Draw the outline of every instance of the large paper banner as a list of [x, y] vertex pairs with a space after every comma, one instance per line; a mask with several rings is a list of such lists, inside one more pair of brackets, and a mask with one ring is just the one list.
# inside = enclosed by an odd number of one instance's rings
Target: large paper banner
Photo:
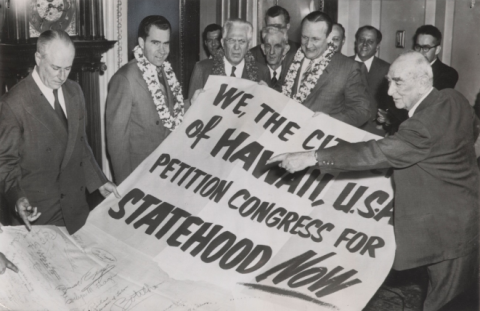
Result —
[[205, 90], [189, 110], [181, 126], [164, 141], [120, 187], [123, 199], [111, 198], [95, 209], [88, 222], [157, 261], [161, 268], [175, 279], [207, 282], [254, 299], [238, 304], [240, 310], [266, 310], [265, 305], [275, 305], [276, 310], [284, 306], [288, 310], [361, 310], [379, 287], [391, 268], [395, 249], [392, 221], [392, 190], [389, 176], [383, 171], [346, 173], [328, 172], [314, 167], [292, 175], [275, 165], [266, 166], [266, 161], [274, 154], [333, 146], [343, 141], [355, 142], [374, 138], [378, 138], [325, 115], [313, 116], [313, 112], [275, 91], [250, 81], [223, 77], [210, 77]]
[[35, 227], [29, 235], [24, 228], [6, 228], [0, 236], [2, 249], [21, 270], [19, 274], [9, 273], [1, 278], [0, 309], [115, 310], [361, 310], [377, 290], [390, 270], [395, 250], [392, 221], [392, 190], [389, 176], [386, 171], [342, 172], [326, 171], [313, 167], [292, 175], [275, 165], [266, 165], [268, 158], [279, 153], [329, 147], [345, 141], [353, 142], [379, 138], [324, 115], [315, 116], [311, 111], [268, 88], [246, 80], [224, 77], [210, 77], [204, 91], [189, 110], [182, 124], [120, 185], [121, 199], [108, 198], [92, 212], [85, 226], [71, 238], [64, 230], [53, 227]]

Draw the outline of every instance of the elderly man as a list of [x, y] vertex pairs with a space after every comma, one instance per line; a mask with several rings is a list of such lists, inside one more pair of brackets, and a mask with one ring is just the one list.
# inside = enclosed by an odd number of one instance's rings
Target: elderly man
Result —
[[[441, 50], [441, 46], [442, 34], [437, 27], [430, 25], [423, 25], [417, 29], [414, 38], [414, 50], [422, 54], [431, 65], [433, 74], [433, 87], [438, 90], [442, 90], [448, 88], [454, 88], [459, 78], [457, 71], [453, 68], [441, 62], [438, 56]], [[380, 110], [378, 121], [381, 123], [385, 123], [390, 129], [391, 134], [398, 129], [399, 124], [408, 118], [408, 114], [403, 114], [392, 108], [388, 113]]]
[[327, 41], [332, 29], [332, 21], [328, 15], [319, 11], [314, 11], [306, 16], [302, 21], [302, 38], [301, 48], [297, 52], [287, 74], [282, 90], [283, 94], [302, 104], [313, 111], [325, 113], [339, 120], [354, 126], [359, 127], [375, 116], [376, 112], [369, 98], [365, 76], [361, 73], [360, 64], [339, 53], [335, 53], [335, 46]]
[[334, 45], [335, 46], [335, 50], [337, 53], [341, 53], [341, 51], [345, 42], [345, 30], [342, 24], [333, 24], [331, 36], [331, 41]]
[[220, 25], [216, 24], [209, 24], [204, 30], [202, 35], [205, 49], [208, 58], [213, 58], [213, 56], [217, 53], [219, 49], [222, 49], [221, 43], [222, 33], [222, 28]]
[[[288, 11], [284, 8], [280, 6], [276, 5], [271, 7], [266, 11], [265, 16], [265, 26], [273, 26], [279, 28], [284, 28], [288, 31], [290, 27], [290, 16]], [[260, 44], [250, 49], [252, 54], [258, 62], [267, 65], [267, 57]], [[297, 43], [288, 39], [288, 45], [291, 47], [287, 53], [287, 59], [293, 60], [293, 58], [298, 48], [301, 46]]]
[[70, 235], [82, 227], [86, 220], [90, 210], [85, 197], [85, 188], [92, 192], [98, 189], [102, 195], [106, 196], [113, 192], [119, 197], [116, 186], [107, 180], [95, 161], [87, 142], [85, 130], [85, 103], [81, 88], [77, 83], [67, 79], [73, 64], [75, 49], [72, 41], [65, 32], [58, 30], [47, 30], [40, 35], [37, 41], [37, 51], [35, 55], [36, 66], [31, 74], [20, 82], [1, 98], [0, 129], [0, 178], [5, 184], [5, 195], [10, 206], [14, 207], [17, 216], [13, 220], [13, 225], [19, 225], [23, 222], [29, 228], [32, 221], [39, 225], [50, 225], [65, 226]]
[[407, 109], [410, 118], [402, 123], [397, 133], [381, 140], [342, 145], [322, 150], [285, 154], [272, 158], [270, 162], [281, 161], [281, 166], [292, 172], [316, 165], [324, 169], [363, 170], [394, 167], [395, 200], [394, 227], [397, 247], [393, 269], [402, 270], [425, 266], [429, 277], [428, 289], [423, 311], [437, 310], [467, 288], [478, 274], [478, 199], [479, 183], [474, 144], [478, 134], [478, 122], [468, 101], [459, 93], [451, 89], [439, 91], [432, 87], [432, 71], [430, 65], [420, 53], [410, 52], [399, 57], [391, 66], [388, 73], [389, 93], [393, 98], [398, 109]]
[[106, 107], [106, 130], [107, 148], [112, 163], [114, 180], [119, 183], [126, 179], [145, 158], [158, 147], [169, 134], [182, 122], [184, 113], [189, 105], [189, 101], [184, 102], [181, 88], [170, 63], [166, 60], [170, 51], [170, 45], [171, 25], [165, 17], [157, 15], [145, 17], [141, 22], [138, 31], [138, 44], [133, 51], [135, 58], [121, 68], [112, 78], [109, 85]]
[[285, 59], [290, 47], [288, 44], [288, 37], [286, 28], [280, 28], [272, 26], [267, 26], [262, 31], [262, 38], [264, 43], [261, 45], [263, 53], [265, 54], [270, 75], [269, 86], [281, 93], [283, 83], [288, 69], [288, 65], [285, 65], [291, 63], [295, 54], [288, 54], [289, 58]]
[[[404, 110], [399, 110], [395, 108], [392, 98], [388, 94], [388, 83], [386, 78], [390, 65], [389, 63], [375, 56], [379, 49], [382, 38], [382, 33], [374, 27], [369, 25], [366, 25], [359, 28], [355, 35], [355, 49], [356, 55], [352, 57], [358, 62], [362, 64], [362, 68], [363, 72], [366, 76], [369, 91], [375, 106], [375, 111], [380, 109], [382, 113], [389, 110], [393, 117], [399, 115], [400, 119], [405, 115]], [[363, 129], [378, 135], [385, 136], [385, 131], [381, 124], [377, 124], [374, 116], [363, 128]]]
[[453, 68], [441, 62], [438, 56], [441, 50], [441, 45], [442, 35], [438, 28], [432, 25], [423, 25], [417, 29], [414, 38], [414, 50], [420, 52], [428, 61], [431, 64], [433, 73], [433, 85], [438, 91], [446, 88], [454, 88], [459, 78], [457, 71]]
[[203, 88], [210, 74], [236, 77], [258, 82], [263, 81], [265, 82], [269, 80], [269, 73], [268, 68], [264, 65], [255, 61], [255, 59], [248, 50], [251, 44], [253, 29], [252, 25], [248, 22], [238, 19], [227, 20], [223, 28], [222, 43], [224, 49], [224, 53], [218, 52], [213, 59], [207, 59], [196, 63], [190, 80], [189, 91], [189, 96], [193, 96], [194, 92]]

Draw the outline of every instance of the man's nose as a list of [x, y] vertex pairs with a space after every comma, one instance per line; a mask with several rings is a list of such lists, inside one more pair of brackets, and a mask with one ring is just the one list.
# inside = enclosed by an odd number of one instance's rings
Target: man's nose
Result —
[[392, 96], [394, 92], [394, 83], [389, 83], [388, 92], [387, 92], [389, 96]]
[[66, 70], [62, 69], [59, 72], [59, 78], [63, 81], [64, 79], [65, 81], [68, 76], [68, 74]]

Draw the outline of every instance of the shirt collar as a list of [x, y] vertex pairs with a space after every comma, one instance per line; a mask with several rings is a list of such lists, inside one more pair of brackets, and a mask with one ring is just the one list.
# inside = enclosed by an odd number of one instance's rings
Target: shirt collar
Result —
[[[245, 60], [243, 58], [242, 60], [239, 64], [234, 67], [236, 67], [235, 74], [237, 78], [241, 78], [245, 64]], [[224, 55], [225, 72], [226, 76], [230, 76], [232, 69], [233, 65], [227, 60], [225, 56]]]
[[278, 80], [279, 78], [282, 70], [282, 66], [280, 66], [275, 70], [273, 70], [269, 65], [267, 66], [270, 72], [270, 76], [273, 77], [273, 73], [276, 72], [276, 76]]
[[430, 94], [433, 89], [433, 87], [430, 87], [430, 88], [417, 102], [408, 112], [409, 117], [412, 117], [414, 113], [423, 100]]
[[[53, 89], [50, 88], [45, 85], [41, 79], [37, 71], [37, 67], [35, 65], [32, 75], [32, 77], [42, 93], [46, 98], [49, 102], [54, 102], [54, 100]], [[61, 91], [61, 86], [59, 89], [59, 94]]]
[[367, 60], [366, 61], [362, 61], [357, 54], [355, 57], [355, 61], [362, 62], [364, 63], [367, 68], [367, 71], [370, 71], [371, 66], [374, 58], [374, 56], [373, 56]]
[[435, 58], [430, 64], [432, 67], [433, 65], [437, 60], [437, 58]]

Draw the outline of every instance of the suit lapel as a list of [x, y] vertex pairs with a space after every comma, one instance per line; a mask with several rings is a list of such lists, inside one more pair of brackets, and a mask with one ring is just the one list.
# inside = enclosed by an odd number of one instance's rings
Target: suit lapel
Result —
[[[80, 107], [79, 103], [80, 101], [79, 94], [75, 94], [72, 88], [68, 86], [68, 80], [62, 87], [65, 103], [67, 113], [68, 129], [68, 136], [67, 145], [61, 166], [62, 170], [66, 166], [72, 155], [75, 146], [77, 142], [76, 140], [79, 128], [79, 122], [85, 122], [85, 117], [84, 113], [80, 113]], [[85, 137], [82, 139], [86, 139]]]
[[304, 102], [307, 102], [310, 98], [312, 96], [317, 96], [313, 94], [318, 90], [322, 88], [324, 84], [328, 82], [330, 73], [333, 72], [336, 65], [336, 61], [335, 54], [328, 65], [318, 79], [317, 82], [311, 91], [309, 95], [305, 100]]
[[55, 112], [53, 108], [43, 94], [31, 75], [29, 75], [25, 80], [29, 91], [28, 95], [30, 99], [25, 101], [25, 108], [30, 115], [34, 118], [38, 120], [44, 127], [59, 139], [64, 140], [67, 138], [67, 134], [61, 122]]

